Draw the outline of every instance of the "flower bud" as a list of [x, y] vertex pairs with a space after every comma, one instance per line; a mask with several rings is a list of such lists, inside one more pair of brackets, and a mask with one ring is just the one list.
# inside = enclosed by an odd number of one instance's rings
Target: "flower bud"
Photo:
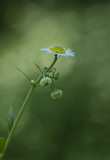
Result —
[[60, 76], [60, 72], [59, 71], [55, 71], [54, 75], [54, 79], [57, 80], [58, 80]]
[[51, 72], [55, 73], [56, 69], [57, 68], [53, 68], [52, 67]]
[[54, 76], [54, 73], [52, 72], [51, 72], [47, 75], [51, 78], [55, 77]]
[[51, 98], [54, 99], [60, 99], [62, 95], [62, 90], [58, 89], [55, 89], [51, 94]]
[[44, 77], [46, 78], [42, 78], [40, 82], [40, 84], [42, 87], [46, 87], [50, 85], [52, 82], [52, 80], [48, 77]]
[[35, 80], [32, 80], [30, 81], [31, 85], [35, 85]]

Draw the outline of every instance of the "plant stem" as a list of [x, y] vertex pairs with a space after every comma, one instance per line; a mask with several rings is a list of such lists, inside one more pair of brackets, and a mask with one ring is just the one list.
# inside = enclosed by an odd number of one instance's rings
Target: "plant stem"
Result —
[[[35, 83], [37, 85], [35, 86], [36, 85], [32, 85], [23, 103], [19, 112], [15, 121], [11, 130], [12, 131], [10, 131], [8, 136], [3, 150], [1, 154], [0, 152], [0, 160], [2, 160], [2, 159], [4, 155], [11, 140], [15, 130], [18, 124], [21, 117], [28, 102], [35, 88], [40, 81], [42, 78], [43, 77], [42, 72], [41, 72], [38, 78]], [[47, 71], [49, 71], [53, 66], [56, 62], [57, 61], [57, 57], [56, 54], [54, 60], [50, 66]]]
[[2, 153], [0, 157], [0, 160], [1, 160], [6, 151], [7, 148], [9, 144], [15, 130], [18, 123], [20, 119], [27, 104], [29, 100], [31, 95], [32, 95], [33, 92], [35, 87], [33, 86], [32, 85], [27, 95], [21, 108], [16, 119], [14, 124], [9, 134], [7, 139]]
[[53, 62], [47, 70], [47, 72], [53, 67], [56, 62], [58, 58], [57, 59], [57, 55], [56, 54]]

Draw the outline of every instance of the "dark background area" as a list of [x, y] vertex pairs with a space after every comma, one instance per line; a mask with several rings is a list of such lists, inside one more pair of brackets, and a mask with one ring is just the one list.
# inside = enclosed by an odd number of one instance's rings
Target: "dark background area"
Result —
[[110, 52], [110, 5], [109, 1], [93, 0], [86, 1], [76, 0], [61, 1], [55, 0], [9, 0], [0, 0], [0, 82], [0, 137], [4, 136], [7, 137], [8, 131], [6, 120], [8, 109], [11, 104], [14, 108], [15, 118], [29, 89], [29, 85], [27, 81], [16, 69], [17, 67], [24, 71], [31, 79], [38, 77], [39, 72], [33, 64], [34, 61], [41, 67], [48, 66], [50, 65], [54, 57], [48, 54], [40, 52], [40, 48], [56, 45], [67, 48], [71, 48], [76, 54], [74, 58], [68, 58], [60, 57], [55, 66], [60, 72], [61, 76], [60, 80], [55, 82], [57, 88], [63, 89], [63, 95], [61, 99], [57, 101], [53, 101], [50, 97], [51, 91], [49, 88], [45, 89], [37, 88], [30, 100], [19, 124], [9, 147], [4, 158], [10, 160], [28, 160], [32, 159], [45, 160], [43, 159], [54, 160], [106, 160], [110, 159]]

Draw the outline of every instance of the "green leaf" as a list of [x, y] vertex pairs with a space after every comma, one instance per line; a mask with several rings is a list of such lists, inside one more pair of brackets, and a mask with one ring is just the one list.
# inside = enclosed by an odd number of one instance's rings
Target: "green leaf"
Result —
[[14, 116], [13, 107], [11, 105], [8, 112], [7, 120], [9, 132], [10, 132], [13, 126], [13, 122]]
[[0, 137], [0, 147], [1, 153], [3, 151], [5, 144], [6, 141], [5, 137]]
[[18, 68], [16, 66], [16, 69], [26, 77], [29, 82], [30, 82], [30, 78], [25, 74], [27, 73], [25, 73]]
[[33, 61], [34, 64], [39, 70], [41, 73], [41, 70], [39, 66], [34, 62]]

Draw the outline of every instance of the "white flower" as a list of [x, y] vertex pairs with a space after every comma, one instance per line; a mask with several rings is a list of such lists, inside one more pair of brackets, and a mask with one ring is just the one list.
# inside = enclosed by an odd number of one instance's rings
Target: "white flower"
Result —
[[70, 57], [68, 56], [74, 57], [75, 53], [73, 53], [71, 49], [67, 49], [60, 47], [56, 46], [53, 46], [49, 47], [40, 49], [41, 52], [49, 53], [55, 55], [57, 55], [57, 59], [58, 58], [61, 56]]

